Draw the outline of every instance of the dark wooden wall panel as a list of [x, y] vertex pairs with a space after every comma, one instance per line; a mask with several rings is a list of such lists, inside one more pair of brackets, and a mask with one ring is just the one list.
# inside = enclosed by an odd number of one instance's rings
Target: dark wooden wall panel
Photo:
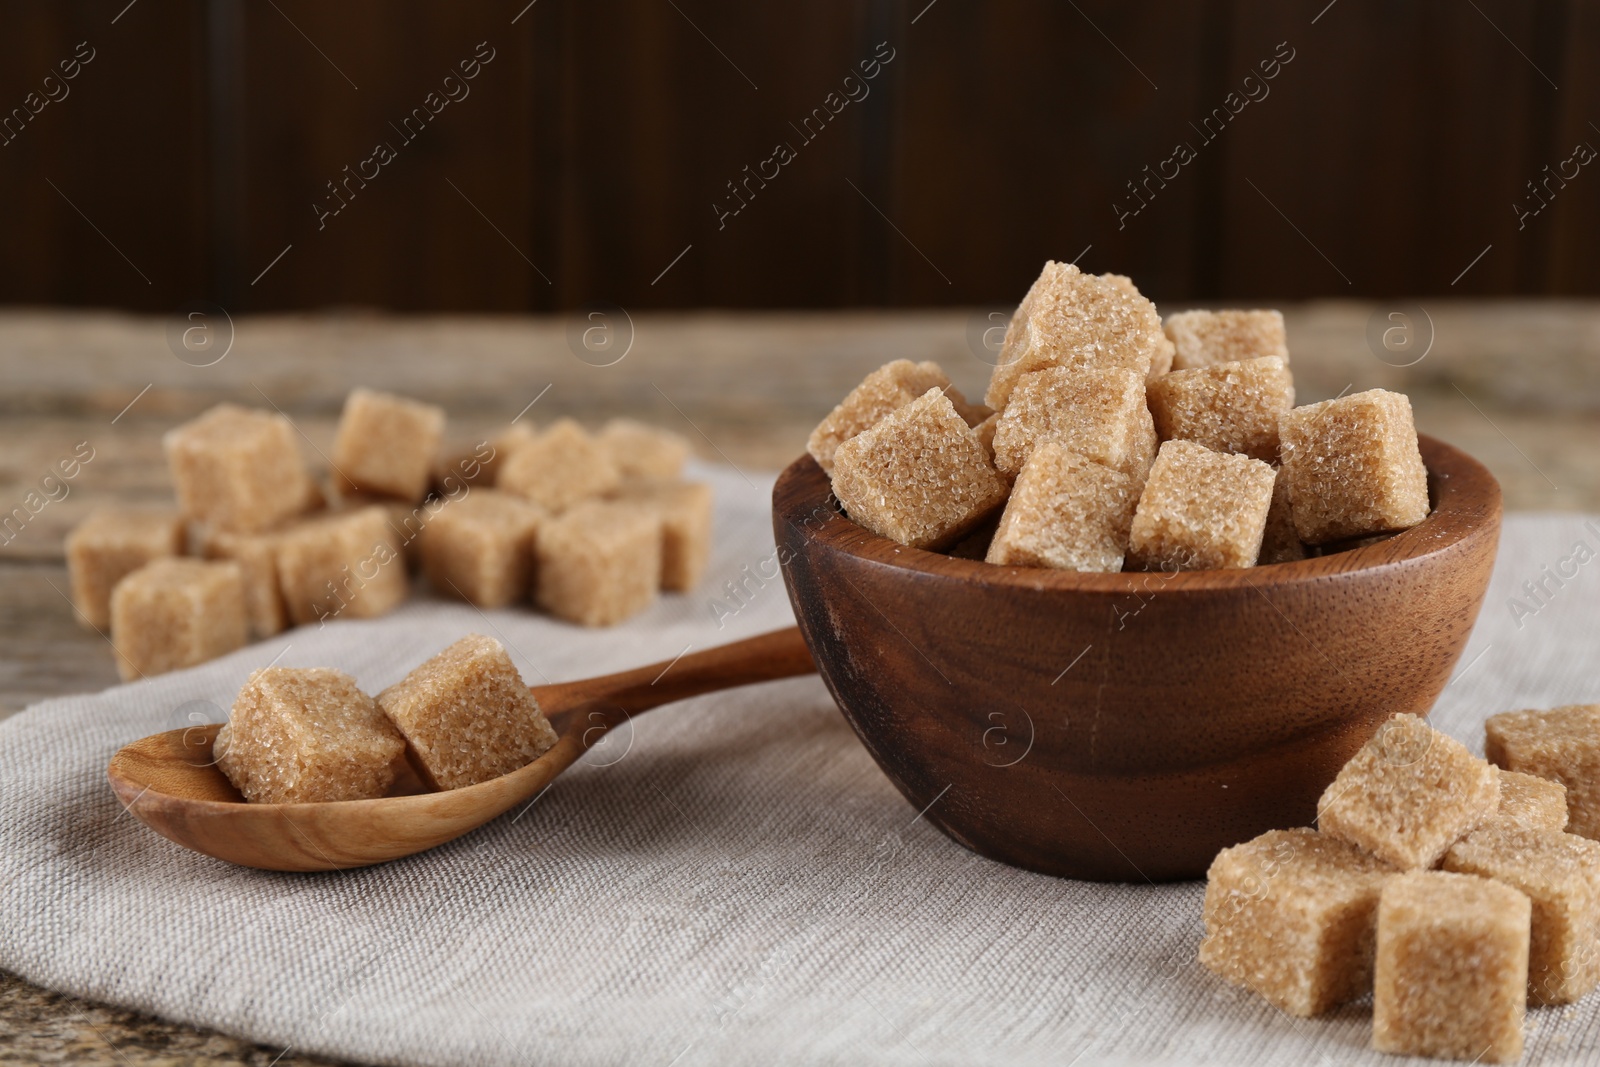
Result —
[[5, 205], [5, 252], [0, 257], [0, 298], [13, 303], [120, 306], [165, 312], [207, 290], [209, 263], [205, 236], [207, 175], [203, 116], [202, 35], [198, 2], [144, 3], [124, 11], [124, 2], [44, 4], [9, 0], [0, 6], [0, 113], [8, 117], [32, 93], [44, 94], [44, 81], [86, 41], [93, 57], [63, 89], [53, 82], [49, 90], [61, 99], [47, 104], [0, 148], [0, 202]]
[[[862, 204], [842, 176], [858, 175], [864, 118], [882, 78], [874, 80], [863, 102], [847, 104], [807, 143], [796, 129], [870, 50], [863, 39], [864, 12], [859, 5], [749, 4], [731, 0], [662, 0], [658, 3], [590, 3], [560, 8], [563, 76], [558, 104], [566, 117], [555, 149], [562, 160], [559, 206], [560, 296], [568, 306], [602, 299], [649, 307], [704, 303], [746, 306], [850, 304], [870, 281], [859, 269]], [[751, 181], [742, 207], [727, 183], [743, 184], [781, 142], [795, 153], [769, 182]], [[720, 219], [716, 203], [730, 212]]]
[[[1140, 202], [1126, 184], [1146, 181], [1145, 166], [1156, 167], [1189, 132], [1206, 78], [1201, 46], [1212, 11], [1204, 4], [1176, 6], [1163, 19], [1112, 1], [1051, 5], [1026, 2], [946, 3], [924, 10], [925, 0], [910, 0], [895, 28], [903, 52], [892, 204], [886, 209], [905, 236], [890, 233], [892, 302], [909, 304], [1016, 300], [1046, 259], [1072, 260], [1087, 248], [1079, 265], [1087, 270], [1132, 273], [1145, 293], [1158, 297], [1187, 293], [1195, 287], [1195, 221], [1203, 201], [1204, 178], [1187, 166], [1173, 182], [1152, 182], [1147, 202]], [[868, 224], [888, 228], [875, 216]]]
[[[1322, 3], [1284, 5], [1270, 0], [1239, 0], [1228, 64], [1232, 81], [1284, 40], [1297, 56], [1274, 83], [1273, 95], [1242, 113], [1222, 141], [1227, 169], [1217, 216], [1222, 234], [1216, 273], [1200, 294], [1271, 297], [1405, 293], [1477, 293], [1531, 291], [1525, 265], [1536, 253], [1528, 241], [1516, 241], [1511, 199], [1545, 149], [1557, 93], [1500, 32], [1531, 54], [1541, 54], [1551, 13], [1549, 5], [1479, 0], [1482, 15], [1470, 5], [1337, 3], [1311, 24]], [[1484, 248], [1493, 247], [1455, 286], [1451, 284]], [[1558, 60], [1546, 56], [1540, 65], [1553, 72]]]
[[[1544, 275], [1536, 280], [1538, 290], [1562, 294], [1589, 295], [1600, 293], [1600, 257], [1595, 250], [1600, 239], [1600, 156], [1579, 168], [1578, 175], [1561, 188], [1538, 215], [1526, 220], [1526, 229], [1543, 236], [1547, 244]], [[1600, 10], [1600, 4], [1572, 0], [1562, 39], [1559, 117], [1547, 157], [1537, 161], [1539, 173], [1527, 175], [1527, 179], [1541, 177], [1545, 164], [1558, 171], [1580, 143], [1593, 152], [1600, 152]], [[1532, 203], [1525, 190], [1519, 187], [1519, 201]]]
[[[358, 305], [402, 310], [551, 311], [605, 301], [636, 308], [969, 304], [1013, 301], [1046, 258], [1078, 258], [1087, 270], [1128, 272], [1157, 301], [1378, 295], [1600, 293], [1600, 178], [1587, 167], [1522, 226], [1512, 205], [1581, 141], [1600, 148], [1600, 0], [1206, 0], [1156, 7], [1101, 0], [847, 0], [825, 5], [696, 0], [474, 0], [444, 6], [414, 1], [72, 0], [49, 5], [0, 0], [0, 117], [85, 39], [96, 60], [0, 154], [0, 193], [8, 207], [0, 302], [108, 305], [166, 312], [197, 296], [243, 311]], [[495, 58], [414, 140], [393, 129], [483, 43]], [[1283, 43], [1295, 53], [1268, 87], [1212, 138], [1195, 129]], [[382, 140], [397, 156], [321, 224], [313, 207]], [[854, 74], [865, 90], [811, 139], [795, 127]], [[730, 191], [782, 144], [795, 155], [741, 207]], [[1151, 177], [1180, 141], [1196, 153], [1173, 177]], [[878, 76], [860, 80], [859, 63], [877, 58]]]
[[[303, 0], [274, 0], [273, 4], [245, 4], [240, 34], [242, 84], [240, 165], [243, 176], [238, 303], [252, 308], [360, 304], [410, 308], [506, 311], [552, 306], [545, 277], [556, 273], [547, 248], [534, 247], [534, 210], [549, 191], [536, 187], [528, 131], [537, 101], [527, 91], [534, 57], [528, 20], [511, 25], [516, 6], [358, 0], [332, 5]], [[392, 147], [395, 156], [368, 182], [353, 181], [335, 197], [326, 186], [359, 171], [379, 143]], [[426, 122], [405, 120], [417, 108], [427, 111], [430, 92], [446, 101], [445, 78], [456, 96]], [[469, 82], [461, 80], [458, 63], [473, 60], [481, 42], [490, 59]], [[283, 259], [252, 286], [252, 280], [291, 244]], [[315, 204], [338, 212], [319, 218]]]

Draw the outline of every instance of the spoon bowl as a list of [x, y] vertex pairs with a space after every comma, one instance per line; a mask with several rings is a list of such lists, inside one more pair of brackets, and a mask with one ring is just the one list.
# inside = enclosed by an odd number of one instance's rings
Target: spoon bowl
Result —
[[842, 515], [823, 471], [807, 456], [781, 474], [774, 489], [774, 527], [789, 596], [823, 678], [856, 734], [915, 809], [962, 845], [989, 857], [1046, 873], [1095, 880], [1140, 881], [1200, 877], [1219, 850], [1273, 828], [1311, 825], [1318, 796], [1348, 758], [1395, 712], [1426, 714], [1446, 683], [1472, 629], [1494, 563], [1501, 513], [1500, 487], [1484, 467], [1452, 446], [1421, 438], [1433, 509], [1421, 525], [1378, 542], [1301, 561], [1240, 570], [1101, 574], [1001, 566], [910, 548], [872, 534]]
[[791, 628], [629, 671], [588, 680], [534, 687], [533, 693], [559, 735], [557, 743], [537, 759], [514, 772], [474, 786], [428, 793], [414, 774], [405, 773], [384, 798], [335, 802], [248, 804], [214, 764], [210, 749], [219, 725], [198, 726], [149, 736], [119, 750], [108, 765], [108, 779], [126, 809], [150, 828], [183, 846], [243, 866], [282, 871], [315, 871], [367, 866], [424, 851], [454, 839], [520, 804], [536, 799], [557, 777], [619, 725], [652, 708], [711, 691], [809, 673], [816, 669], [798, 631]]

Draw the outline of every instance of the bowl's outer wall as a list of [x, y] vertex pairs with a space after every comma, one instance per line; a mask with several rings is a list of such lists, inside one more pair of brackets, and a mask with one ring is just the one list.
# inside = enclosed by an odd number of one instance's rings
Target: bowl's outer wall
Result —
[[1094, 576], [1004, 568], [905, 549], [853, 525], [836, 510], [826, 477], [808, 456], [784, 471], [774, 491], [774, 523], [788, 592], [822, 676], [847, 719], [880, 766], [915, 807], [959, 843], [996, 860], [1048, 873], [1086, 879], [1138, 881], [1201, 877], [1218, 850], [1274, 828], [1312, 824], [1318, 797], [1346, 760], [1395, 712], [1427, 713], [1465, 646], [1485, 592], [1499, 536], [1500, 492], [1486, 469], [1453, 448], [1423, 439], [1436, 512], [1423, 525], [1372, 546], [1302, 562], [1216, 575], [1131, 574]]

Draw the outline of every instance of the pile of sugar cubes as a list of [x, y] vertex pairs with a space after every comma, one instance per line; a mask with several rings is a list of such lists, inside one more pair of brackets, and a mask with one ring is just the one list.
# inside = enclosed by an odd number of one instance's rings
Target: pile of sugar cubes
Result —
[[1319, 800], [1318, 829], [1275, 830], [1218, 854], [1208, 873], [1200, 962], [1229, 982], [1250, 989], [1287, 1013], [1307, 1018], [1371, 993], [1374, 1048], [1384, 1052], [1507, 1063], [1522, 1055], [1525, 1005], [1570, 1005], [1600, 986], [1600, 730], [1600, 704], [1498, 714], [1486, 723], [1486, 762], [1415, 715], [1397, 714], [1347, 763]]
[[1282, 315], [1276, 311], [1186, 311], [1162, 318], [1126, 276], [1084, 274], [1071, 264], [1049, 262], [1012, 317], [982, 405], [966, 402], [936, 363], [897, 360], [870, 374], [812, 432], [807, 450], [832, 480], [833, 493], [853, 521], [901, 544], [1007, 565], [1087, 571], [1215, 569], [1288, 562], [1344, 543], [1414, 527], [1429, 514], [1427, 480], [1407, 397], [1376, 389], [1296, 408]]
[[253, 672], [235, 700], [229, 719], [212, 742], [215, 763], [249, 803], [304, 803], [377, 798], [386, 795], [408, 762], [426, 784], [439, 791], [471, 786], [517, 770], [550, 749], [559, 740], [500, 642], [474, 634], [461, 639], [373, 698], [358, 688], [354, 680], [338, 670], [270, 667]]
[[591, 626], [613, 625], [646, 608], [661, 590], [684, 591], [696, 585], [709, 557], [713, 503], [710, 486], [680, 477], [690, 449], [684, 437], [621, 418], [593, 434], [569, 418], [538, 432], [524, 423], [457, 456], [440, 452], [446, 417], [439, 407], [359, 388], [345, 402], [331, 454], [331, 492], [325, 492], [304, 461], [294, 426], [280, 413], [223, 403], [163, 438], [179, 505], [176, 513], [122, 508], [98, 510], [71, 532], [65, 546], [79, 620], [110, 635], [122, 676], [129, 680], [199, 663], [298, 624], [382, 615], [408, 597], [413, 569], [423, 570], [436, 592], [491, 609], [529, 600], [563, 620]]

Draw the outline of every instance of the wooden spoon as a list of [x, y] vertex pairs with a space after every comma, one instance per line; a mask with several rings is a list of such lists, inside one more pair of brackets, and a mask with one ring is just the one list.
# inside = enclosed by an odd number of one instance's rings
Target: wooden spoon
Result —
[[158, 833], [183, 846], [239, 865], [280, 871], [315, 871], [367, 866], [427, 850], [462, 835], [537, 795], [611, 730], [650, 709], [704, 693], [814, 672], [816, 668], [798, 630], [790, 628], [633, 670], [581, 681], [533, 687], [533, 692], [560, 736], [555, 746], [529, 765], [491, 781], [450, 791], [422, 792], [415, 779], [399, 783], [396, 791], [411, 793], [355, 802], [248, 804], [212, 762], [211, 744], [219, 725], [192, 727], [150, 736], [118, 750], [107, 767], [110, 783], [127, 810]]

